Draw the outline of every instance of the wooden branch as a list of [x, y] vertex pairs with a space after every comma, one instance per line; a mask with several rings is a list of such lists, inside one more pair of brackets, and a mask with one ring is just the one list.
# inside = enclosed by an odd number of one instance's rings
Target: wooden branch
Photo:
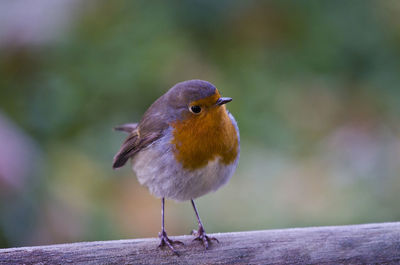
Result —
[[220, 243], [213, 242], [209, 250], [204, 250], [198, 241], [192, 241], [193, 236], [185, 236], [171, 237], [175, 240], [182, 240], [186, 245], [176, 247], [181, 256], [175, 256], [168, 248], [158, 249], [159, 240], [155, 238], [97, 242], [89, 242], [44, 246], [0, 249], [0, 264], [140, 264], [383, 264], [400, 264], [400, 222], [396, 223], [388, 223], [342, 226], [306, 228], [242, 232], [215, 234], [210, 235], [218, 238]]

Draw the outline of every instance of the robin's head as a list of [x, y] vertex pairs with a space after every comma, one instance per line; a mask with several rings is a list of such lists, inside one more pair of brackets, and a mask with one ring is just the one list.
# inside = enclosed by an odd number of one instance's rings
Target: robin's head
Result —
[[189, 80], [177, 84], [169, 90], [166, 96], [167, 101], [170, 107], [179, 110], [181, 120], [182, 119], [198, 119], [207, 117], [216, 112], [220, 109], [220, 107], [233, 100], [231, 98], [221, 97], [221, 96], [215, 86], [206, 81], [200, 80]]

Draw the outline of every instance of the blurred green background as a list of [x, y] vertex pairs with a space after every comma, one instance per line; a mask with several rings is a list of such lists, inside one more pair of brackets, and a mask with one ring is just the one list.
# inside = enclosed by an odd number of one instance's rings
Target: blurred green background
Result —
[[[216, 232], [390, 221], [400, 220], [400, 1], [103, 1], [2, 0], [0, 7], [0, 247], [7, 247], [80, 241], [146, 237], [155, 237], [160, 229], [160, 202], [140, 186], [129, 167], [114, 172], [111, 167], [113, 157], [125, 137], [122, 133], [112, 131], [112, 127], [122, 123], [138, 121], [148, 106], [158, 97], [177, 82], [190, 79], [205, 79], [216, 85], [223, 95], [235, 98], [227, 107], [237, 119], [241, 132], [241, 157], [238, 169], [229, 184], [218, 191], [198, 199], [198, 207], [207, 232]], [[169, 235], [186, 234], [197, 226], [190, 204], [166, 201], [166, 225]]]

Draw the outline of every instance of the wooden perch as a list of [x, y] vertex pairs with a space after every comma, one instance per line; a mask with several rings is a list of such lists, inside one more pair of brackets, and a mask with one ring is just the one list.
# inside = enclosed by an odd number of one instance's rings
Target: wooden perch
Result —
[[159, 240], [154, 238], [112, 241], [78, 243], [31, 247], [0, 249], [0, 264], [140, 264], [383, 264], [400, 264], [400, 222], [395, 223], [387, 223], [343, 226], [321, 227], [257, 231], [214, 234], [210, 235], [218, 238], [220, 243], [213, 242], [209, 250], [204, 250], [198, 241], [192, 242], [193, 236], [186, 236], [170, 237], [176, 240], [184, 241], [185, 246], [176, 246], [181, 256], [175, 256], [168, 248], [162, 249], [157, 248]]

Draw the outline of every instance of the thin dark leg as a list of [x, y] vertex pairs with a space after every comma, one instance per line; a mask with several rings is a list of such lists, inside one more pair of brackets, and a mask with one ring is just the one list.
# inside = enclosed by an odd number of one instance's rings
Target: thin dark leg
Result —
[[162, 231], [165, 231], [165, 223], [164, 219], [165, 220], [164, 216], [165, 206], [165, 199], [163, 196], [162, 201], [162, 207], [161, 211], [162, 221]]
[[173, 245], [176, 244], [182, 244], [183, 246], [183, 243], [179, 241], [174, 241], [168, 238], [167, 234], [165, 230], [164, 214], [165, 204], [165, 198], [162, 198], [162, 206], [161, 211], [162, 221], [161, 219], [162, 226], [162, 230], [159, 234], [159, 237], [161, 240], [159, 247], [163, 247], [166, 245], [175, 253], [173, 254], [179, 255], [179, 253], [174, 249]]
[[199, 229], [198, 230], [196, 234], [197, 234], [197, 237], [194, 239], [197, 240], [202, 241], [202, 242], [207, 250], [208, 249], [209, 243], [212, 240], [214, 240], [218, 242], [219, 244], [219, 242], [216, 238], [212, 237], [208, 237], [205, 232], [204, 227], [202, 223], [201, 219], [198, 213], [197, 209], [193, 200], [191, 200], [192, 205], [196, 215], [198, 222]]

